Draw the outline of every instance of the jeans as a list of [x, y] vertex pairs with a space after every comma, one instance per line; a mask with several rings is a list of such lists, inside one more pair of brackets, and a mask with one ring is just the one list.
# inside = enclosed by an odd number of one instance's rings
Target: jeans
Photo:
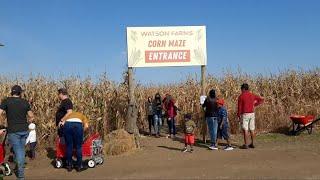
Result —
[[206, 117], [206, 119], [209, 131], [211, 143], [211, 147], [213, 145], [216, 145], [217, 136], [218, 124], [218, 118], [216, 117]]
[[15, 155], [15, 160], [17, 164], [17, 178], [19, 179], [23, 179], [24, 177], [24, 173], [25, 155], [25, 146], [26, 140], [28, 136], [29, 132], [27, 131], [23, 131], [21, 132], [9, 133], [8, 136], [8, 140], [12, 147]]
[[162, 120], [161, 115], [157, 114], [155, 114], [154, 117], [153, 121], [154, 119], [154, 127], [155, 133], [156, 135], [160, 135], [160, 132], [162, 124]]
[[73, 148], [77, 149], [76, 150], [77, 164], [78, 167], [82, 167], [82, 152], [83, 132], [83, 127], [82, 123], [76, 122], [66, 122], [64, 125], [64, 133], [66, 144], [66, 162], [68, 167], [72, 166], [72, 164]]
[[169, 135], [176, 135], [176, 130], [175, 119], [173, 118], [169, 118], [167, 119], [168, 129]]

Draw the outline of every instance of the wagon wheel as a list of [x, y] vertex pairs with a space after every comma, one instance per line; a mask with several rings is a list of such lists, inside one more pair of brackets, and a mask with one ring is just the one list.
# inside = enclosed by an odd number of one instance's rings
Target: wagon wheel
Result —
[[92, 159], [91, 158], [88, 162], [88, 167], [90, 168], [94, 168], [96, 166], [96, 162]]

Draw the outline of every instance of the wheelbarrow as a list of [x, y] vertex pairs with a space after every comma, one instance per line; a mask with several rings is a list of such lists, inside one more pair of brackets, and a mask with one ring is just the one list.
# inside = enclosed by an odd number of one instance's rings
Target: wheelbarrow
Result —
[[293, 128], [291, 132], [292, 135], [299, 135], [302, 131], [307, 130], [308, 134], [312, 134], [313, 128], [315, 123], [319, 121], [320, 119], [320, 118], [316, 119], [315, 116], [311, 115], [305, 115], [307, 116], [301, 115], [293, 115], [289, 117], [291, 118]]

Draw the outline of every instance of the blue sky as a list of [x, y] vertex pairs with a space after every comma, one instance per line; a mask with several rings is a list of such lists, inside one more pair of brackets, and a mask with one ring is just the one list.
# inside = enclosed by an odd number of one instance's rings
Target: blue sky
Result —
[[[222, 76], [224, 71], [229, 70], [236, 72], [239, 68], [244, 72], [251, 74], [277, 72], [284, 69], [294, 69], [319, 67], [320, 63], [320, 0], [314, 0], [164, 0], [70, 0], [0, 0], [0, 42], [6, 45], [0, 48], [0, 74], [12, 76], [21, 75], [40, 74], [55, 77], [74, 75], [89, 76], [96, 77], [105, 71], [112, 80], [119, 81], [122, 77], [122, 73], [126, 67], [126, 44], [125, 27], [130, 26], [207, 25], [208, 73], [218, 76]], [[179, 81], [189, 75], [201, 72], [199, 67], [181, 67], [177, 68], [140, 68], [135, 71], [137, 81], [144, 83], [161, 83]]]

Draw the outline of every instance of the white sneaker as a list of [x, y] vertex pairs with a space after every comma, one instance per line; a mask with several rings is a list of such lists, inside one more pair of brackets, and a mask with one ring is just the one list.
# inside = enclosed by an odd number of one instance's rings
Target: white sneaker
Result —
[[189, 149], [185, 148], [181, 151], [184, 152], [188, 152], [188, 150]]
[[223, 149], [226, 151], [230, 151], [235, 149], [231, 146], [227, 146]]
[[214, 146], [210, 146], [209, 149], [214, 150], [218, 150], [218, 148], [217, 147], [213, 145]]

